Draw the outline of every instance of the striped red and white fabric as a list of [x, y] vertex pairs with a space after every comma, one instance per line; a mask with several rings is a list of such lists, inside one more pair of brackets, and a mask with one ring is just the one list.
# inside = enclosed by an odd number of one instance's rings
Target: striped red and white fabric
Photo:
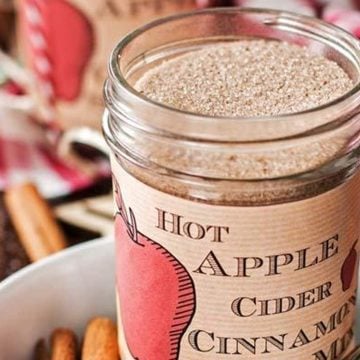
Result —
[[29, 38], [28, 46], [31, 46], [31, 53], [34, 54], [32, 61], [33, 61], [32, 66], [37, 77], [37, 83], [39, 84], [40, 90], [45, 101], [46, 111], [43, 119], [49, 123], [53, 123], [53, 110], [52, 108], [54, 104], [55, 98], [52, 74], [53, 73], [51, 59], [48, 50], [49, 49], [48, 40], [46, 35], [45, 22], [42, 15], [43, 13], [42, 9], [46, 4], [46, 0], [24, 0], [23, 5], [23, 12], [26, 19], [23, 23], [27, 28], [25, 30]]

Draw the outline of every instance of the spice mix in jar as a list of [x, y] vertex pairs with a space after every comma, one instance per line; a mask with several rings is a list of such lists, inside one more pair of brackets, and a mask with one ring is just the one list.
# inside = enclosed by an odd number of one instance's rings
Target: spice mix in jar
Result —
[[105, 136], [111, 149], [116, 217], [117, 292], [119, 325], [119, 341], [123, 359], [154, 360], [286, 359], [309, 360], [341, 359], [352, 348], [357, 276], [360, 199], [360, 181], [358, 169], [359, 137], [360, 44], [346, 32], [315, 19], [277, 11], [248, 9], [213, 9], [163, 19], [146, 26], [124, 38], [113, 51], [109, 67], [109, 78], [105, 87], [106, 109], [103, 122]]

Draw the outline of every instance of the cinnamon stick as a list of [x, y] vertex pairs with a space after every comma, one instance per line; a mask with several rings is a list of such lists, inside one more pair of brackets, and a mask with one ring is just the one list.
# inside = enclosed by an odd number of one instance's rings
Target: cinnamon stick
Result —
[[47, 349], [46, 344], [44, 339], [41, 339], [36, 343], [34, 351], [33, 360], [48, 360], [50, 359], [49, 356]]
[[90, 321], [88, 325], [86, 330], [82, 352], [82, 360], [119, 360], [119, 352], [117, 340], [117, 332], [115, 324], [109, 319], [101, 317], [97, 317]]
[[51, 337], [51, 343], [52, 347], [51, 356], [51, 360], [76, 360], [77, 352], [77, 345], [76, 336], [71, 330], [65, 329], [56, 329], [53, 333]]
[[43, 199], [34, 185], [30, 183], [23, 184], [11, 187], [5, 192], [4, 196], [5, 204], [12, 220], [13, 224], [21, 242], [31, 261], [35, 262], [49, 255], [65, 248], [66, 244], [65, 236], [58, 225], [51, 209], [47, 202]]

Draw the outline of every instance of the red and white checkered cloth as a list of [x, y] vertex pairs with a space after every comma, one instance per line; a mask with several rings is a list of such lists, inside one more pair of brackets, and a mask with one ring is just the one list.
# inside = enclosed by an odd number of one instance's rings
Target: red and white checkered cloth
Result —
[[26, 181], [31, 181], [37, 184], [37, 185], [45, 197], [51, 198], [65, 195], [79, 189], [89, 186], [94, 180], [72, 167], [59, 160], [56, 155], [52, 152], [49, 145], [44, 137], [43, 131], [26, 116], [14, 111], [4, 110], [0, 110], [0, 190], [11, 184]]
[[[55, 197], [67, 194], [90, 185], [95, 180], [83, 174], [78, 170], [60, 161], [50, 149], [44, 138], [44, 132], [23, 115], [7, 111], [0, 110], [0, 190], [13, 183], [26, 180], [34, 181], [46, 197]], [[272, 8], [292, 11], [308, 15], [318, 16], [347, 30], [360, 37], [360, 0], [241, 0], [232, 0], [233, 5], [238, 5], [250, 7], [257, 7]], [[200, 7], [223, 5], [231, 3], [229, 0], [197, 0]], [[107, 170], [105, 166], [104, 171], [99, 173], [106, 174]]]

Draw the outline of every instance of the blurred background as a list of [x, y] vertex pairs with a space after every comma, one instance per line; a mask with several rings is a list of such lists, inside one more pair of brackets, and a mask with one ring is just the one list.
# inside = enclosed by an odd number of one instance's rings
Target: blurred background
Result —
[[[138, 26], [159, 17], [184, 11], [215, 6], [239, 6], [281, 9], [321, 18], [339, 26], [360, 38], [360, 0], [124, 0], [0, 0], [0, 281], [22, 267], [65, 247], [112, 233], [112, 210], [110, 170], [106, 155], [76, 140], [79, 129], [90, 128], [95, 131], [100, 129], [103, 109], [102, 88], [106, 75], [107, 62], [111, 50], [121, 37]], [[49, 237], [57, 239], [56, 244], [48, 244]]]

